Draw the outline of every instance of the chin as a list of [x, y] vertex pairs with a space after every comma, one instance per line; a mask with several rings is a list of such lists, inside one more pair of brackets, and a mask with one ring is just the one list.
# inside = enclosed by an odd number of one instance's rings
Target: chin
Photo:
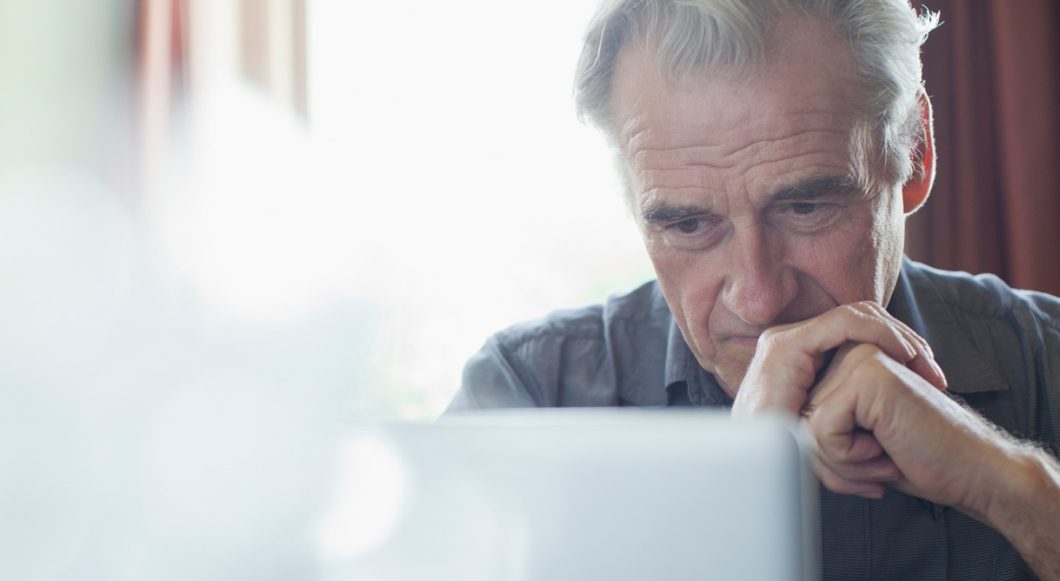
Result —
[[714, 366], [713, 374], [717, 380], [720, 386], [730, 397], [735, 398], [738, 390], [746, 374], [749, 363], [749, 359], [741, 362], [734, 361], [722, 362]]

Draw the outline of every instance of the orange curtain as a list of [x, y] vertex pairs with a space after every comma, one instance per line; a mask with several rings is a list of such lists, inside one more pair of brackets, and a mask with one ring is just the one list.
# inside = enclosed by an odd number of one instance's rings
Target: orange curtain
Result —
[[995, 273], [1014, 286], [1060, 294], [1060, 115], [1060, 34], [1060, 4], [1054, 0], [983, 0], [926, 0], [927, 8], [940, 11], [944, 25], [932, 34], [924, 48], [925, 83], [934, 103], [938, 172], [932, 199], [909, 223], [908, 251], [911, 257], [942, 268]]

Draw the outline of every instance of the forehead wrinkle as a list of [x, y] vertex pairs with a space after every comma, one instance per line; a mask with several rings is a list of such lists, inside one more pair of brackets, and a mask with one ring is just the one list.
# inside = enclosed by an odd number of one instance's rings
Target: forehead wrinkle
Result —
[[802, 130], [797, 130], [787, 134], [770, 138], [758, 138], [751, 141], [724, 154], [728, 156], [737, 155], [756, 147], [761, 148], [774, 144], [793, 140], [797, 140], [802, 137], [807, 137], [820, 136], [824, 134], [849, 135], [849, 131], [845, 131], [837, 129], [806, 129]]
[[[654, 170], [671, 170], [683, 167], [708, 167], [720, 169], [726, 169], [736, 167], [734, 162], [705, 161], [704, 158], [712, 157], [708, 151], [720, 149], [725, 145], [719, 144], [717, 145], [679, 145], [671, 147], [640, 147], [630, 153], [634, 163], [641, 163]], [[723, 158], [728, 156], [721, 154]]]
[[[740, 182], [753, 191], [758, 190], [761, 195], [786, 187], [793, 181], [789, 176], [798, 175], [807, 175], [807, 171], [812, 171], [812, 176], [822, 176], [840, 174], [845, 177], [851, 175], [852, 168], [844, 155], [842, 165], [824, 157], [831, 156], [831, 152], [817, 151], [800, 151], [793, 154], [789, 152], [779, 152], [775, 155], [754, 160], [738, 176]], [[646, 167], [636, 163], [633, 168], [640, 192], [685, 190], [701, 192], [730, 190], [737, 185], [730, 181], [736, 177], [719, 173], [719, 169], [726, 169], [737, 165], [721, 166], [706, 163], [686, 165], [679, 167]], [[795, 165], [796, 167], [773, 172], [772, 167], [779, 164]], [[797, 183], [807, 182], [805, 178], [796, 178]], [[757, 178], [764, 172], [765, 183]], [[757, 182], [759, 186], [752, 186]]]
[[845, 155], [840, 157], [829, 151], [816, 150], [814, 151], [780, 152], [768, 157], [764, 156], [747, 165], [744, 169], [743, 178], [757, 177], [761, 172], [765, 172], [764, 178], [772, 178], [776, 181], [783, 181], [789, 176], [796, 174], [804, 175], [829, 174], [836, 172], [850, 173], [852, 166], [852, 161]]
[[[703, 144], [691, 143], [668, 146], [649, 144], [649, 136], [647, 131], [639, 131], [635, 140], [631, 139], [628, 154], [632, 163], [646, 169], [661, 170], [700, 166], [721, 169], [737, 167], [742, 162], [731, 158], [753, 150], [787, 142], [796, 141], [793, 147], [804, 141], [809, 142], [828, 135], [849, 136], [849, 130], [821, 128], [795, 129], [782, 135], [767, 137], [753, 137], [747, 142], [731, 148], [725, 140], [715, 144]], [[845, 152], [849, 147], [843, 147]]]
[[640, 208], [682, 208], [699, 212], [713, 212], [716, 207], [713, 203], [714, 197], [703, 198], [702, 193], [702, 188], [666, 188], [667, 192], [671, 194], [680, 194], [687, 191], [690, 195], [686, 197], [681, 195], [673, 196], [662, 195], [658, 192], [662, 188], [651, 188], [643, 191], [640, 200]]
[[639, 114], [634, 114], [627, 119], [617, 131], [617, 137], [620, 143], [624, 143], [626, 149], [628, 154], [640, 148], [650, 136], [650, 124]]
[[697, 189], [702, 190], [707, 189], [712, 185], [716, 186], [719, 181], [715, 167], [701, 166], [689, 166], [678, 168], [672, 168], [641, 170], [637, 172], [642, 190], [654, 190]]

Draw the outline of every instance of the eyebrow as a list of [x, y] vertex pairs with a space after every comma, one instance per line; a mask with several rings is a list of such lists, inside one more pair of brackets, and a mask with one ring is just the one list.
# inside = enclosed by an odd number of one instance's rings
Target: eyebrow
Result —
[[[854, 180], [847, 176], [825, 176], [819, 175], [799, 183], [781, 188], [769, 196], [769, 202], [799, 201], [816, 199], [828, 195], [837, 195], [843, 197], [855, 196], [859, 191]], [[665, 203], [658, 203], [645, 208], [642, 212], [642, 217], [645, 222], [656, 224], [677, 222], [688, 218], [714, 214], [709, 208], [704, 206], [688, 205], [671, 206]]]
[[855, 182], [848, 176], [816, 176], [810, 179], [791, 186], [783, 187], [768, 197], [772, 201], [786, 201], [815, 199], [827, 195], [836, 195], [844, 197], [855, 195], [859, 191]]
[[641, 215], [646, 222], [656, 224], [680, 221], [690, 217], [712, 213], [705, 208], [691, 205], [673, 206], [663, 204], [659, 204], [645, 208]]

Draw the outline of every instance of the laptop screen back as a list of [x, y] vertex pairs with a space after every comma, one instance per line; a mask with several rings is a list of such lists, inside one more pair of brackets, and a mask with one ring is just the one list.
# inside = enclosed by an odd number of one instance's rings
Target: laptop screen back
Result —
[[372, 507], [372, 496], [400, 497], [389, 523], [372, 546], [327, 564], [331, 577], [370, 580], [552, 581], [688, 579], [797, 580], [817, 578], [818, 530], [816, 503], [818, 488], [807, 468], [805, 452], [790, 424], [776, 417], [733, 422], [726, 413], [594, 409], [507, 411], [443, 419], [433, 424], [386, 424], [355, 430], [354, 438], [368, 438], [392, 460], [389, 468], [362, 455], [361, 465], [348, 467], [358, 489], [368, 495], [360, 501]]

